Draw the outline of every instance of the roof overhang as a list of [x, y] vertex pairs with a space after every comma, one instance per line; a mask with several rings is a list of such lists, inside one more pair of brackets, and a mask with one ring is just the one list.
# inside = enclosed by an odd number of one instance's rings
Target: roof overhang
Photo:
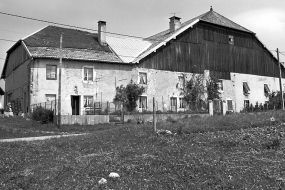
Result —
[[190, 24], [183, 27], [179, 29], [175, 32], [169, 37], [162, 41], [157, 45], [137, 58], [137, 59], [134, 60], [134, 63], [139, 63], [139, 61], [153, 52], [154, 52], [162, 46], [166, 45], [166, 43], [173, 39], [176, 39], [177, 36], [182, 33], [189, 28], [194, 26], [194, 25], [200, 21], [200, 19], [197, 19], [195, 20], [191, 23]]

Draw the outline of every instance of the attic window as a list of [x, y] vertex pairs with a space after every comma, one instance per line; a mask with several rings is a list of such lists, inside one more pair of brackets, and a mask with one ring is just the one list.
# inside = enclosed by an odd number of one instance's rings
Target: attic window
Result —
[[229, 35], [228, 41], [229, 39], [229, 44], [234, 45], [234, 37], [231, 35]]
[[243, 92], [245, 95], [249, 94], [250, 90], [250, 89], [247, 82], [243, 82]]
[[270, 88], [269, 90], [268, 84], [264, 84], [264, 94], [269, 94], [270, 92]]

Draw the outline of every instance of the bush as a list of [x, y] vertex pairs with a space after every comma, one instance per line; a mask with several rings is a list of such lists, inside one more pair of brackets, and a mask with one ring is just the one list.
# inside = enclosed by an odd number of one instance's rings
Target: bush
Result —
[[4, 114], [5, 109], [3, 108], [0, 109], [0, 114]]
[[43, 124], [49, 123], [53, 121], [53, 111], [49, 109], [46, 109], [42, 107], [37, 107], [37, 108], [33, 110], [32, 117], [33, 120], [38, 121]]

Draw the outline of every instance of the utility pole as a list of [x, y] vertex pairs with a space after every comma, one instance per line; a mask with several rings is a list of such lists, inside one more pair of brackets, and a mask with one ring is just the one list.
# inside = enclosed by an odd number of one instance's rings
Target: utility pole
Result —
[[281, 64], [279, 58], [279, 52], [278, 47], [276, 51], [277, 53], [277, 57], [279, 69], [279, 82], [280, 86], [281, 98], [282, 110], [284, 110], [284, 100], [282, 88], [282, 80], [280, 79], [282, 79]]
[[62, 36], [61, 34], [60, 41], [60, 50], [59, 55], [60, 53], [59, 68], [59, 72], [58, 87], [58, 128], [62, 127], [61, 126], [61, 77], [62, 61]]
[[155, 97], [153, 97], [153, 129], [156, 134], [156, 110], [155, 107], [156, 109], [155, 102]]

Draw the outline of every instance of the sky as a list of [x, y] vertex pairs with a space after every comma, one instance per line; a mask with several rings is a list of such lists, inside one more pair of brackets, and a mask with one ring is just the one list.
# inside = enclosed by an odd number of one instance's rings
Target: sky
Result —
[[[229, 19], [254, 32], [262, 43], [276, 56], [275, 50], [278, 48], [284, 55], [280, 55], [280, 61], [285, 62], [285, 1], [283, 0], [184, 0], [47, 0], [0, 0], [0, 12], [8, 13], [38, 19], [93, 29], [97, 30], [97, 21], [102, 20], [107, 22], [107, 31], [110, 32], [142, 37], [147, 37], [169, 28], [169, 18], [175, 13], [176, 16], [180, 17], [182, 22], [189, 20], [210, 10], [211, 5], [213, 10]], [[0, 39], [3, 39], [16, 41], [25, 37], [39, 30], [48, 25], [47, 23], [40, 22], [23, 19], [0, 14]], [[0, 71], [2, 74], [2, 69], [6, 56], [6, 51], [15, 43], [12, 42], [0, 40]], [[4, 89], [4, 83], [2, 79], [0, 86]]]

